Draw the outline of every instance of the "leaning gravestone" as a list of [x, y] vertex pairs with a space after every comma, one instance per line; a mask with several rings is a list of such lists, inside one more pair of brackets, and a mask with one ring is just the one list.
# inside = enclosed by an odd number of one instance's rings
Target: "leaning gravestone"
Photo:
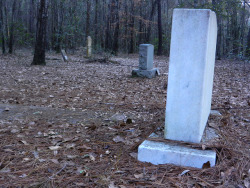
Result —
[[67, 62], [68, 60], [67, 54], [66, 54], [65, 50], [62, 49], [61, 52], [61, 54], [63, 58], [64, 62]]
[[91, 57], [92, 53], [92, 40], [90, 36], [88, 36], [87, 39], [87, 57]]
[[[217, 25], [216, 16], [213, 11], [206, 9], [175, 9], [173, 16], [172, 36], [171, 41], [170, 60], [168, 81], [167, 100], [166, 110], [165, 131], [164, 137], [170, 140], [200, 143], [210, 112], [212, 93], [213, 79], [217, 34]], [[162, 164], [169, 163], [178, 165], [202, 168], [203, 164], [215, 165], [216, 155], [215, 151], [194, 149], [178, 144], [169, 144], [150, 141], [146, 140], [139, 147], [138, 160], [143, 161], [150, 162], [154, 164]]]
[[159, 75], [159, 71], [157, 68], [153, 68], [154, 49], [154, 46], [150, 44], [141, 44], [139, 47], [139, 69], [136, 69], [132, 71], [132, 76], [144, 77], [151, 78], [156, 77], [154, 76]]

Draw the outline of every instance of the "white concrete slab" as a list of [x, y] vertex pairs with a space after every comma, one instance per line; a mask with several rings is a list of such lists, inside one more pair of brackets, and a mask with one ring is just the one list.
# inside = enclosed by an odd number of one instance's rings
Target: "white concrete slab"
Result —
[[199, 143], [206, 125], [210, 111], [211, 105], [212, 92], [214, 69], [217, 33], [217, 25], [216, 16], [213, 11], [206, 9], [174, 9], [173, 20], [171, 44], [168, 82], [165, 129], [165, 138], [167, 139], [198, 143]]
[[216, 160], [216, 153], [215, 151], [207, 150], [200, 150], [186, 147], [175, 144], [169, 143], [168, 145], [167, 143], [151, 141], [146, 140], [139, 146], [138, 153], [138, 160], [144, 162], [148, 162], [156, 165], [161, 164], [172, 164], [182, 166], [193, 167], [198, 168], [202, 168], [205, 163], [209, 162], [211, 167], [215, 166]]

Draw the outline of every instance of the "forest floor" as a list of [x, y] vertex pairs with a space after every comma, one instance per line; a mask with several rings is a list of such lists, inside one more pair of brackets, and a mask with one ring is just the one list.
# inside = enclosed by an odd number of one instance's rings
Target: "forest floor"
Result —
[[227, 60], [216, 61], [212, 105], [212, 109], [219, 111], [222, 115], [213, 115], [209, 117], [208, 126], [216, 130], [218, 137], [208, 145], [198, 145], [198, 149], [211, 149], [217, 152], [217, 163], [215, 167], [200, 169], [170, 165], [155, 165], [140, 162], [136, 159], [137, 155], [138, 145], [148, 137], [153, 131], [161, 129], [164, 125], [168, 68], [168, 58], [163, 56], [155, 58], [155, 67], [159, 67], [161, 74], [158, 78], [151, 79], [135, 78], [131, 77], [132, 70], [138, 66], [138, 55], [123, 55], [112, 58], [112, 62], [107, 63], [99, 62], [89, 62], [79, 51], [69, 56], [70, 60], [66, 63], [62, 61], [61, 54], [47, 53], [47, 66], [30, 66], [32, 59], [31, 50], [16, 51], [15, 55], [0, 55], [0, 62], [0, 183], [0, 187], [108, 187], [112, 188], [139, 187], [237, 187], [241, 188], [250, 186], [250, 136], [249, 132], [250, 118], [250, 63], [245, 61]]

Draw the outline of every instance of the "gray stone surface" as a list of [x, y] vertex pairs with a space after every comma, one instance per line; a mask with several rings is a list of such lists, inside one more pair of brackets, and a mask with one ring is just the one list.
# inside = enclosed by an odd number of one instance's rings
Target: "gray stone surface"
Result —
[[167, 96], [165, 131], [165, 138], [167, 139], [199, 143], [203, 134], [210, 112], [211, 104], [213, 80], [217, 33], [217, 25], [216, 16], [213, 11], [206, 9], [174, 9], [171, 42], [170, 59]]
[[87, 38], [87, 57], [91, 57], [92, 55], [92, 39], [89, 35]]
[[67, 62], [68, 60], [67, 54], [66, 54], [65, 50], [61, 50], [61, 54], [62, 56], [64, 61]]
[[141, 44], [139, 47], [139, 69], [136, 69], [132, 71], [132, 76], [138, 77], [153, 78], [158, 75], [159, 76], [160, 74], [158, 69], [157, 68], [153, 68], [154, 49], [154, 46], [150, 44]]
[[142, 70], [149, 70], [153, 69], [153, 63], [154, 59], [153, 61], [154, 55], [154, 46], [150, 44], [141, 44], [139, 47], [139, 69]]
[[144, 162], [149, 162], [156, 165], [161, 164], [171, 164], [190, 167], [201, 168], [205, 163], [209, 162], [209, 163], [211, 167], [215, 165], [216, 159], [216, 153], [215, 151], [207, 150], [200, 150], [187, 147], [171, 143], [167, 143], [151, 141], [146, 140], [139, 146], [138, 153], [138, 160]]
[[144, 70], [136, 69], [132, 71], [132, 76], [140, 77], [153, 78], [157, 76], [159, 76], [159, 74], [160, 74], [158, 69], [156, 68], [149, 70]]

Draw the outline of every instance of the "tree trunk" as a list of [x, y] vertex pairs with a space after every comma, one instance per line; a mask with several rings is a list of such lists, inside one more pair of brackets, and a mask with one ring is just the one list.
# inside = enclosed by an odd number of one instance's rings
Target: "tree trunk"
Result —
[[[220, 60], [221, 58], [221, 45], [222, 39], [221, 41], [222, 35], [221, 37], [222, 33], [222, 29], [221, 20], [221, 15], [220, 15], [221, 13], [220, 12], [218, 13], [217, 14], [218, 30], [217, 44], [216, 55], [217, 59]], [[214, 11], [216, 12], [218, 4], [217, 6], [217, 4], [216, 0], [212, 0], [212, 4], [213, 10]]]
[[240, 34], [241, 33], [240, 37], [241, 41], [240, 39], [241, 44], [240, 47], [241, 45], [239, 52], [240, 50], [241, 55], [244, 56], [244, 46], [245, 30], [245, 10], [246, 12], [245, 7], [246, 5], [244, 0], [243, 5], [241, 12], [241, 30]]
[[250, 27], [248, 30], [247, 42], [246, 53], [247, 58], [248, 57], [250, 57]]
[[3, 1], [0, 0], [0, 31], [2, 42], [2, 52], [4, 55], [6, 51], [5, 47], [5, 43], [4, 28], [4, 21], [3, 6]]
[[124, 38], [124, 44], [126, 52], [127, 54], [128, 50], [128, 39], [127, 41], [128, 37], [128, 7], [127, 0], [125, 0], [125, 33], [124, 31], [125, 38], [124, 36], [125, 40]]
[[232, 52], [234, 55], [238, 55], [239, 46], [238, 41], [239, 43], [238, 38], [238, 32], [239, 34], [238, 30], [237, 15], [237, 6], [236, 2], [237, 4], [236, 0], [234, 0], [232, 3], [233, 13], [231, 17], [232, 21], [231, 19], [231, 25], [232, 23], [231, 27], [232, 31], [231, 29], [232, 35], [233, 48]]
[[90, 0], [87, 0], [86, 4], [87, 3], [86, 19], [86, 37], [90, 36], [89, 35], [90, 25], [90, 16], [91, 4]]
[[152, 6], [151, 13], [149, 19], [148, 29], [146, 42], [149, 43], [150, 42], [151, 30], [152, 23], [154, 14], [155, 13], [155, 9], [157, 1], [158, 0], [152, 0]]
[[34, 0], [30, 0], [30, 2], [29, 7], [30, 5], [29, 10], [30, 8], [29, 13], [29, 31], [32, 35], [35, 31], [34, 21], [35, 17], [34, 14], [35, 16], [34, 11], [35, 7]]
[[161, 0], [158, 0], [158, 41], [159, 39], [158, 44], [158, 50], [157, 55], [162, 55], [162, 27], [161, 12]]
[[198, 0], [194, 0], [194, 7], [197, 8], [198, 6]]
[[10, 32], [9, 45], [9, 53], [11, 54], [13, 53], [14, 37], [14, 23], [15, 25], [14, 21], [16, 9], [16, 0], [14, 0], [12, 7], [12, 11], [11, 22]]
[[130, 46], [129, 53], [134, 53], [134, 23], [135, 19], [133, 14], [134, 12], [134, 3], [135, 2], [131, 1], [131, 9], [130, 24]]
[[143, 7], [142, 3], [144, 2], [140, 1], [139, 8], [140, 17], [139, 24], [139, 35], [138, 33], [139, 37], [138, 41], [139, 45], [142, 43], [142, 21], [143, 17], [142, 12], [142, 5]]
[[98, 0], [95, 0], [95, 22], [94, 20], [95, 27], [95, 31], [94, 44], [95, 48], [97, 46], [98, 36], [98, 31], [99, 29], [98, 25], [98, 21], [97, 17], [98, 19], [98, 14], [99, 4]]
[[46, 65], [45, 58], [46, 39], [47, 22], [47, 18], [48, 4], [47, 0], [40, 0], [40, 5], [37, 20], [37, 29], [36, 38], [35, 51], [33, 61], [31, 65]]
[[119, 45], [119, 26], [120, 28], [119, 23], [119, 0], [115, 0], [117, 1], [115, 2], [116, 1], [112, 2], [116, 4], [115, 9], [115, 13], [116, 17], [115, 22], [116, 20], [115, 26], [116, 24], [115, 29], [114, 36], [113, 51], [113, 52], [116, 56], [118, 51]]
[[105, 43], [105, 50], [108, 51], [106, 50], [110, 49], [111, 43], [110, 31], [110, 27], [111, 13], [111, 1], [108, 5], [108, 10], [106, 22], [106, 28]]

